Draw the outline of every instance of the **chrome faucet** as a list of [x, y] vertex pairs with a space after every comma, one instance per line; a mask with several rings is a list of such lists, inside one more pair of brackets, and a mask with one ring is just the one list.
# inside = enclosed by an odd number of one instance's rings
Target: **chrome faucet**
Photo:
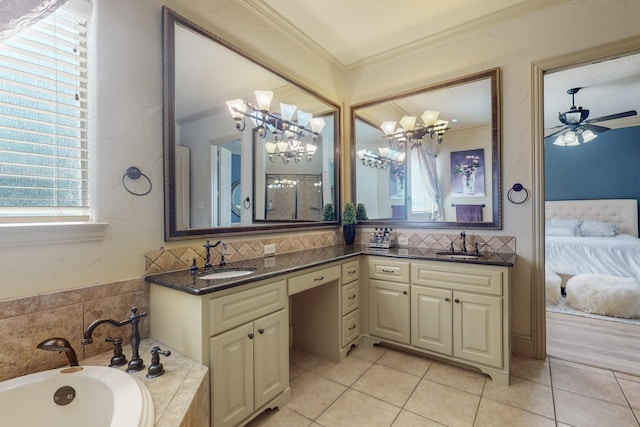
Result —
[[132, 357], [128, 364], [127, 372], [136, 372], [141, 370], [144, 368], [144, 364], [139, 355], [140, 336], [138, 327], [140, 319], [148, 315], [145, 312], [138, 314], [138, 307], [132, 307], [129, 318], [121, 321], [105, 318], [95, 320], [90, 324], [83, 335], [82, 344], [87, 345], [93, 343], [92, 335], [95, 329], [101, 324], [108, 323], [114, 326], [119, 327], [131, 324], [132, 328], [130, 342], [132, 349]]
[[463, 253], [467, 253], [466, 236], [466, 232], [464, 231], [462, 232], [461, 232], [460, 236], [462, 240], [462, 251]]
[[62, 338], [56, 337], [58, 338], [50, 338], [44, 341], [37, 345], [37, 348], [42, 350], [64, 352], [68, 360], [69, 366], [79, 366], [77, 356], [75, 352], [71, 346], [68, 340]]

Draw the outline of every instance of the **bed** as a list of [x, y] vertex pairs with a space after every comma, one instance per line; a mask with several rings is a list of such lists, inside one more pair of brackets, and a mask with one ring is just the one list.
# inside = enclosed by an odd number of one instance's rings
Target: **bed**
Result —
[[[638, 202], [634, 199], [600, 199], [593, 200], [549, 201], [545, 203], [546, 226], [545, 247], [546, 269], [561, 275], [572, 276], [582, 273], [600, 274], [623, 277], [630, 277], [640, 281], [640, 240], [638, 236]], [[595, 225], [595, 233], [585, 232], [586, 238], [580, 231], [580, 227], [573, 235], [572, 225], [578, 223], [578, 227]], [[616, 228], [616, 233], [601, 233], [603, 229], [610, 230]]]

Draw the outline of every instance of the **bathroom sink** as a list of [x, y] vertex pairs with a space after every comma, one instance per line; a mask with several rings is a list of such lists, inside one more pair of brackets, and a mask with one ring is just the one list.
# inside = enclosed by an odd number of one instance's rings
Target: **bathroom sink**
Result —
[[455, 252], [448, 251], [444, 252], [437, 252], [437, 255], [453, 259], [471, 260], [475, 260], [478, 259], [485, 257], [481, 254], [470, 253], [460, 252]]
[[222, 268], [214, 270], [210, 270], [207, 272], [202, 273], [199, 279], [209, 280], [210, 279], [219, 279], [232, 278], [239, 277], [251, 274], [255, 272], [255, 268], [250, 268]]

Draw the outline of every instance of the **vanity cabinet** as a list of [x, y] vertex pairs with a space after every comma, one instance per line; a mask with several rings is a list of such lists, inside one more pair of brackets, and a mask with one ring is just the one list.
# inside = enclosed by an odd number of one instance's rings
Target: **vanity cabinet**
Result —
[[369, 257], [369, 334], [415, 351], [420, 351], [476, 367], [488, 374], [498, 383], [508, 384], [510, 347], [509, 331], [510, 315], [509, 280], [510, 271], [508, 267], [462, 263], [419, 260], [390, 262], [378, 257]]
[[361, 333], [360, 310], [360, 288], [359, 271], [360, 259], [342, 264], [342, 280], [340, 305], [341, 321], [341, 348], [346, 348], [358, 338]]

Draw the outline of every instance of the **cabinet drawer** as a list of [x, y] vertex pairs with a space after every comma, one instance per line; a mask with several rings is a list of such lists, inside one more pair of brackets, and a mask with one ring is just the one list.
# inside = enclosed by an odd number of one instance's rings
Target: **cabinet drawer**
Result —
[[344, 315], [350, 312], [359, 307], [359, 296], [360, 292], [359, 287], [359, 281], [355, 281], [341, 287], [341, 314]]
[[341, 267], [337, 265], [335, 266], [322, 269], [307, 273], [288, 279], [288, 294], [291, 295], [322, 285], [340, 279], [341, 271]]
[[479, 265], [461, 264], [452, 266], [415, 263], [412, 263], [411, 274], [412, 280], [412, 284], [416, 284], [453, 290], [460, 290], [484, 293], [495, 295], [502, 295], [502, 273], [500, 270], [486, 266]]
[[231, 294], [223, 297], [211, 299], [209, 302], [209, 335], [212, 336], [281, 309], [286, 306], [287, 300], [285, 281], [282, 280], [274, 283], [265, 285], [252, 289]]
[[342, 347], [345, 347], [359, 336], [361, 328], [359, 316], [359, 309], [350, 313], [342, 318], [342, 326], [341, 343]]
[[358, 279], [359, 277], [359, 260], [348, 262], [342, 264], [342, 284], [346, 284]]
[[408, 262], [401, 262], [383, 259], [369, 259], [369, 277], [375, 279], [390, 281], [407, 283], [409, 282], [410, 266]]

